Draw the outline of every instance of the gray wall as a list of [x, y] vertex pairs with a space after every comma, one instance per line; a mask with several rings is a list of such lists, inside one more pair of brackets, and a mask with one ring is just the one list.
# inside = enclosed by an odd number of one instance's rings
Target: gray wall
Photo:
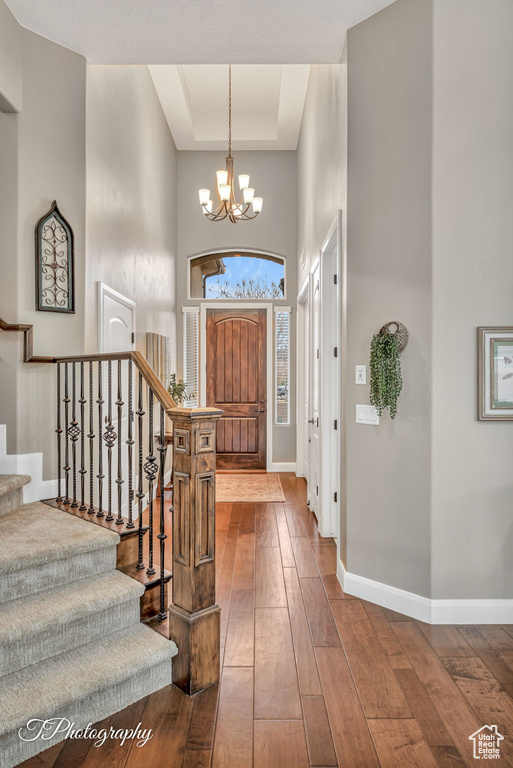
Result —
[[[177, 337], [179, 366], [182, 360], [182, 318], [180, 308], [186, 304], [198, 305], [198, 299], [187, 300], [187, 269], [189, 256], [209, 251], [238, 249], [266, 251], [286, 257], [286, 298], [272, 303], [294, 306], [297, 293], [296, 220], [296, 151], [234, 151], [236, 173], [249, 173], [257, 195], [264, 197], [263, 212], [254, 221], [242, 222], [235, 225], [228, 221], [208, 222], [201, 211], [198, 198], [198, 189], [206, 187], [214, 191], [215, 171], [225, 166], [225, 152], [204, 152], [183, 151], [178, 153], [178, 212]], [[273, 427], [273, 461], [278, 462], [295, 462], [295, 399], [291, 400], [292, 425]], [[295, 382], [295, 336], [296, 314], [293, 310], [291, 328], [291, 381]]]
[[[366, 577], [429, 597], [430, 575], [431, 291], [431, 151], [432, 21], [430, 0], [398, 1], [349, 31], [347, 40], [349, 96], [348, 119], [347, 368], [347, 570]], [[354, 385], [354, 365], [368, 363], [371, 338], [385, 322], [396, 320], [404, 323], [410, 332], [410, 342], [402, 357], [404, 387], [395, 421], [384, 415], [378, 428], [355, 424], [355, 404], [369, 402], [368, 387]]]
[[[348, 258], [347, 567], [350, 572], [434, 598], [510, 598], [513, 584], [513, 525], [510, 511], [512, 490], [513, 428], [509, 423], [479, 423], [476, 419], [476, 326], [481, 325], [511, 325], [513, 161], [513, 50], [509, 41], [513, 24], [513, 5], [506, 0], [498, 0], [492, 8], [483, 0], [400, 0], [348, 32], [349, 107], [348, 162]], [[402, 357], [404, 386], [395, 423], [384, 417], [379, 429], [354, 425], [355, 402], [367, 401], [368, 391], [351, 385], [353, 365], [367, 362], [370, 338], [383, 322], [394, 319], [406, 323], [411, 339]]]
[[[85, 80], [86, 64], [83, 58], [20, 27], [12, 18], [10, 23], [0, 25], [0, 50], [5, 51], [17, 36], [18, 63], [9, 73], [8, 82], [23, 90], [23, 102], [20, 114], [0, 114], [0, 153], [7, 161], [0, 177], [1, 198], [8, 203], [7, 210], [2, 210], [2, 278], [0, 303], [4, 320], [34, 324], [34, 345], [36, 354], [61, 354], [79, 352], [83, 347], [84, 308], [85, 174]], [[53, 440], [48, 448], [48, 437], [54, 429], [54, 371], [51, 365], [26, 365], [22, 363], [21, 335], [1, 333], [0, 338], [0, 383], [2, 394], [0, 405], [0, 422], [8, 425], [8, 451], [20, 453], [45, 450], [47, 458], [45, 470], [50, 477]], [[77, 310], [75, 316], [35, 311], [34, 226], [40, 216], [48, 210], [53, 199], [57, 199], [62, 212], [71, 223], [75, 234]], [[0, 12], [5, 22], [5, 8], [2, 4]]]
[[[86, 275], [86, 75], [88, 68], [84, 58], [20, 27], [1, 2], [0, 7], [0, 69], [1, 107], [5, 108], [5, 100], [22, 107], [18, 114], [0, 112], [0, 209], [2, 281], [0, 287], [0, 316], [9, 322], [34, 324], [34, 353], [44, 355], [76, 354], [97, 349], [96, 280], [101, 280], [137, 300], [139, 348], [144, 350], [144, 330], [175, 336], [174, 314], [176, 234], [176, 151], [146, 67], [90, 67], [87, 107], [87, 184], [88, 210], [87, 279]], [[55, 370], [51, 364], [22, 364], [22, 334], [0, 333], [0, 423], [6, 423], [9, 453], [44, 452], [44, 479], [54, 478]], [[75, 242], [76, 314], [66, 315], [35, 311], [34, 225], [55, 198], [74, 230]]]
[[311, 67], [297, 152], [298, 174], [298, 255], [305, 251], [306, 260], [303, 268], [299, 265], [298, 274], [300, 289], [335, 220], [338, 209], [346, 209], [347, 163], [347, 72], [346, 49], [340, 65], [315, 65]]
[[23, 31], [4, 2], [0, 0], [0, 111], [15, 112], [20, 111], [22, 106], [22, 81]]
[[513, 423], [476, 422], [476, 325], [513, 325], [512, 301], [513, 289], [513, 49], [511, 38], [513, 27], [513, 4], [508, 0], [496, 0], [491, 4], [483, 0], [434, 0], [433, 245], [433, 342], [432, 505], [433, 597], [511, 598], [513, 593], [513, 517], [510, 510], [513, 493]]
[[[347, 161], [347, 61], [345, 48], [340, 65], [315, 65], [311, 67], [297, 152], [298, 180], [298, 254], [305, 257], [298, 262], [298, 287], [300, 291], [317, 256], [336, 219], [338, 210], [343, 210], [343, 239], [346, 235]], [[346, 525], [345, 492], [340, 492], [340, 534], [338, 542], [339, 555], [344, 563], [346, 559]], [[342, 378], [345, 382], [345, 301], [342, 310]], [[345, 441], [342, 441], [340, 482], [341, 489], [345, 489]], [[344, 411], [341, 407], [340, 434], [345, 435]], [[345, 403], [345, 390], [341, 400]]]
[[145, 355], [145, 332], [155, 332], [175, 338], [175, 285], [177, 222], [176, 203], [177, 153], [147, 67], [129, 66], [89, 66], [87, 82], [87, 255], [86, 350], [97, 350], [97, 281], [103, 282], [136, 302], [137, 346]]

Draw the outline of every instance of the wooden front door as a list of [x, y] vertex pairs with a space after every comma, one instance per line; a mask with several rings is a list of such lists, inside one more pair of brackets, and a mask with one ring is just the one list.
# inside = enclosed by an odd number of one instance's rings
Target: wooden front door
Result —
[[207, 405], [221, 408], [225, 413], [218, 423], [217, 434], [217, 469], [266, 469], [266, 309], [240, 310], [207, 309]]

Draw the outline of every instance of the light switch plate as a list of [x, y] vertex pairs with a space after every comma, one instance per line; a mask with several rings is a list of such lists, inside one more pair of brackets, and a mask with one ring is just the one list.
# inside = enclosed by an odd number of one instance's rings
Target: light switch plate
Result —
[[355, 383], [358, 384], [365, 385], [367, 382], [367, 367], [364, 365], [357, 365], [355, 368]]
[[362, 424], [373, 425], [379, 425], [380, 421], [377, 411], [375, 406], [369, 405], [356, 405], [356, 423]]

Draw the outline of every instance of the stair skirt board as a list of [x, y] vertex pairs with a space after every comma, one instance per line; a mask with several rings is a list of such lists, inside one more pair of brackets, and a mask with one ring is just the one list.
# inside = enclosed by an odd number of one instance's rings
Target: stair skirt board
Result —
[[[135, 702], [171, 684], [171, 660], [164, 660], [105, 690], [96, 692], [50, 716], [58, 719], [65, 718], [74, 724], [74, 730], [85, 728], [90, 723], [94, 724], [124, 709]], [[2, 768], [12, 768], [63, 740], [66, 733], [59, 734], [47, 741], [38, 740], [30, 742], [24, 742], [15, 731], [0, 739], [0, 752], [2, 756]]]

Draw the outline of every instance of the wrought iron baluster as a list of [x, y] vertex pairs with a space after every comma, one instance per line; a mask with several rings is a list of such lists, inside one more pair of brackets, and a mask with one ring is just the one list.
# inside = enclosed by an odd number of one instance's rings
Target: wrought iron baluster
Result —
[[118, 431], [118, 475], [116, 480], [118, 491], [117, 490], [118, 502], [118, 513], [116, 521], [118, 525], [123, 524], [122, 509], [122, 487], [124, 482], [122, 474], [122, 411], [124, 403], [122, 399], [122, 361], [118, 359], [117, 372], [117, 398], [116, 403], [117, 409]]
[[104, 402], [102, 391], [102, 362], [98, 361], [98, 397], [97, 401], [98, 407], [98, 429], [99, 433], [98, 450], [98, 471], [97, 478], [99, 482], [98, 489], [98, 506], [97, 517], [104, 517], [104, 512], [102, 507], [103, 499], [103, 483], [105, 476], [103, 472], [103, 442], [102, 438], [103, 424], [103, 406]]
[[135, 442], [133, 438], [132, 408], [133, 406], [133, 371], [132, 362], [130, 359], [128, 362], [128, 437], [126, 441], [128, 448], [128, 517], [127, 528], [131, 529], [135, 527], [133, 520], [133, 446]]
[[80, 405], [80, 425], [81, 459], [81, 468], [79, 472], [81, 476], [80, 481], [80, 492], [81, 502], [79, 508], [82, 512], [86, 510], [85, 497], [85, 476], [87, 472], [85, 468], [85, 406], [86, 400], [84, 396], [84, 363], [80, 362], [80, 397], [79, 401]]
[[93, 366], [93, 362], [89, 362], [89, 432], [87, 436], [89, 440], [89, 462], [90, 466], [89, 473], [89, 480], [90, 484], [89, 491], [89, 503], [88, 514], [94, 514], [94, 470], [93, 466], [94, 458], [94, 440], [95, 436], [93, 430]]
[[107, 446], [107, 456], [108, 466], [107, 470], [108, 488], [108, 513], [105, 519], [108, 521], [113, 521], [114, 517], [112, 513], [112, 449], [116, 440], [116, 436], [112, 422], [112, 364], [110, 360], [108, 362], [108, 420], [104, 435], [104, 439]]
[[57, 427], [55, 431], [57, 435], [57, 474], [58, 492], [57, 501], [62, 503], [62, 489], [61, 466], [61, 445], [62, 439], [61, 416], [61, 374], [60, 363], [57, 363]]
[[138, 406], [137, 414], [138, 418], [138, 488], [137, 494], [138, 504], [138, 557], [137, 570], [144, 570], [143, 547], [143, 520], [142, 518], [144, 494], [143, 489], [143, 419], [145, 412], [143, 409], [143, 378], [141, 373], [139, 373], [139, 383]]
[[158, 471], [157, 463], [153, 451], [154, 446], [153, 419], [154, 396], [152, 388], [148, 387], [149, 391], [148, 404], [149, 414], [148, 439], [149, 451], [144, 468], [148, 482], [149, 525], [149, 563], [146, 572], [149, 575], [155, 575], [153, 545], [154, 521], [153, 498], [153, 492], [154, 484]]
[[72, 491], [73, 491], [71, 507], [74, 508], [78, 507], [77, 496], [77, 490], [76, 449], [76, 445], [80, 431], [76, 417], [76, 364], [72, 362], [72, 420], [69, 429], [70, 438], [72, 445]]
[[68, 365], [68, 363], [65, 363], [64, 399], [63, 400], [64, 404], [65, 434], [65, 463], [64, 467], [65, 475], [65, 493], [64, 504], [70, 504], [69, 491], [69, 474], [70, 470], [69, 459], [69, 405], [70, 401], [69, 396]]
[[158, 537], [160, 544], [160, 612], [157, 619], [161, 621], [167, 618], [167, 607], [165, 604], [165, 541], [167, 537], [165, 531], [164, 491], [164, 484], [165, 464], [167, 449], [165, 441], [165, 412], [163, 406], [160, 404], [160, 445], [157, 447], [160, 454], [160, 530]]

